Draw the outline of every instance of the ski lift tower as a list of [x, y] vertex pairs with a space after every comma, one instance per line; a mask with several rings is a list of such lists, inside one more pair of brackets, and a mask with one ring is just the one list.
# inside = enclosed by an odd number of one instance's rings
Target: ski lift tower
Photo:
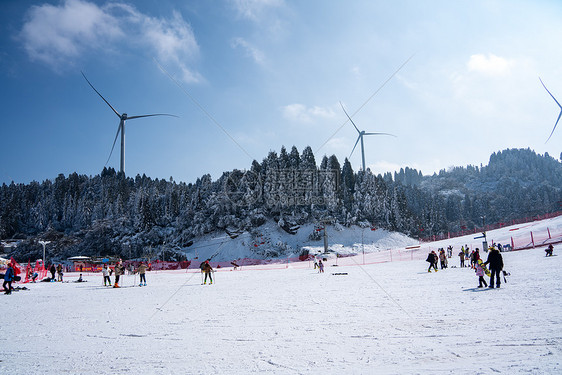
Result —
[[43, 257], [42, 261], [43, 265], [43, 269], [46, 269], [45, 257], [46, 251], [46, 245], [50, 243], [51, 243], [51, 241], [47, 241], [39, 240], [41, 241], [37, 241], [43, 246]]
[[320, 220], [323, 224], [323, 228], [324, 248], [324, 253], [327, 253], [328, 251], [328, 236], [326, 228], [326, 226], [334, 221], [334, 219], [330, 217], [323, 218], [325, 219]]

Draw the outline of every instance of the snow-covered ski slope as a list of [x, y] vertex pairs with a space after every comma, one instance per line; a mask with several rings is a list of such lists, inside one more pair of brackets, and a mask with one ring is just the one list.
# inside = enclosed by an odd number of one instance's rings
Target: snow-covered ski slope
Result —
[[[248, 264], [270, 263], [273, 256], [262, 256], [280, 248], [286, 256], [272, 260], [276, 264], [297, 260], [303, 249], [309, 250], [310, 254], [316, 255], [324, 251], [323, 239], [313, 241], [309, 239], [309, 234], [314, 231], [314, 226], [309, 224], [301, 227], [295, 235], [288, 234], [272, 222], [268, 222], [259, 228], [262, 235], [255, 236], [245, 232], [233, 239], [222, 233], [218, 233], [201, 237], [190, 247], [186, 249], [186, 255], [192, 262], [192, 267], [196, 268], [201, 260], [210, 258], [213, 266], [231, 267], [230, 262], [234, 260], [241, 266]], [[435, 250], [440, 247], [455, 246], [456, 254], [462, 245], [468, 245], [471, 249], [478, 248], [482, 251], [482, 244], [481, 233], [471, 234], [451, 239], [427, 243], [421, 243], [402, 234], [381, 229], [362, 228], [357, 226], [348, 227], [328, 225], [328, 240], [330, 253], [322, 256], [329, 259], [338, 256], [346, 257], [339, 259], [338, 265], [349, 265], [402, 260], [425, 259], [429, 250]], [[539, 247], [547, 243], [562, 242], [562, 216], [555, 218], [504, 227], [487, 233], [488, 244], [497, 243], [508, 246], [513, 242], [516, 248], [532, 247], [533, 242]], [[293, 264], [293, 267], [308, 267], [308, 264]], [[347, 257], [354, 254], [361, 254], [353, 258]]]
[[[303, 248], [310, 249], [312, 253], [324, 252], [322, 231], [319, 232], [320, 240], [311, 240], [308, 236], [316, 230], [313, 224], [302, 225], [295, 234], [288, 234], [272, 220], [257, 228], [253, 234], [246, 232], [240, 233], [238, 237], [232, 238], [225, 234], [219, 232], [197, 238], [191, 247], [184, 249], [187, 258], [192, 260], [197, 258], [199, 260], [211, 258], [214, 264], [220, 263], [228, 266], [232, 260], [245, 259], [251, 263], [276, 257], [275, 252], [282, 253], [284, 258], [298, 258]], [[340, 254], [349, 254], [364, 250], [368, 252], [375, 252], [417, 244], [417, 241], [402, 234], [381, 229], [373, 230], [356, 226], [346, 227], [339, 225], [327, 225], [328, 239], [331, 250], [336, 251]]]
[[[253, 373], [304, 374], [562, 374], [562, 245], [555, 245], [554, 257], [545, 257], [544, 247], [503, 253], [505, 268], [511, 274], [499, 289], [478, 289], [477, 275], [468, 268], [451, 268], [428, 274], [425, 260], [418, 260], [347, 266], [329, 264], [323, 275], [311, 268], [288, 267], [284, 268], [244, 267], [238, 271], [222, 269], [215, 273], [216, 283], [202, 286], [200, 273], [180, 271], [147, 273], [148, 287], [134, 287], [135, 276], [125, 276], [121, 289], [103, 288], [101, 275], [86, 275], [87, 283], [40, 283], [27, 285], [30, 290], [1, 296], [2, 321], [0, 374], [249, 374]], [[510, 234], [528, 228], [560, 228], [562, 218], [555, 218], [510, 232], [508, 228], [488, 233], [488, 239], [506, 242]], [[436, 248], [451, 244], [458, 250], [468, 237], [424, 245]], [[450, 266], [458, 266], [458, 256], [450, 259]], [[77, 280], [77, 274], [66, 274], [66, 280]]]

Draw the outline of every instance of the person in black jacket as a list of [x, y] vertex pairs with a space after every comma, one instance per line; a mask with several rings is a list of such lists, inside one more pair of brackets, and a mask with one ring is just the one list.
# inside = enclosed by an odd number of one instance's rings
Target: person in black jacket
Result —
[[494, 288], [494, 275], [496, 278], [496, 288], [500, 288], [500, 275], [503, 268], [503, 259], [501, 254], [498, 249], [494, 247], [490, 247], [488, 256], [487, 261], [483, 264], [488, 265], [489, 263], [489, 269], [491, 273], [490, 279], [490, 283], [489, 288]]
[[52, 276], [51, 278], [54, 280], [55, 278], [56, 268], [54, 264], [52, 264], [49, 270], [50, 270], [50, 272]]
[[431, 268], [433, 267], [436, 273], [437, 271], [437, 267], [438, 257], [435, 251], [431, 251], [428, 255], [426, 261], [430, 263], [430, 264], [428, 268], [428, 272], [431, 272]]

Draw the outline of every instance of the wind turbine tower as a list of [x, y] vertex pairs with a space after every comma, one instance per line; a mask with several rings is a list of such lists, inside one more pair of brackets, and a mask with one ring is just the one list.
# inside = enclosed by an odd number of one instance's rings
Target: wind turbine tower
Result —
[[387, 133], [382, 133], [378, 132], [374, 133], [370, 132], [360, 131], [346, 111], [343, 105], [340, 100], [340, 104], [344, 112], [348, 118], [359, 134], [356, 142], [350, 154], [350, 158], [353, 153], [359, 141], [361, 142], [362, 165], [363, 171], [364, 173], [366, 170], [365, 158], [364, 149], [364, 142], [363, 138], [364, 136], [373, 135], [386, 135], [396, 137], [395, 135]]
[[121, 134], [120, 167], [120, 172], [124, 174], [125, 164], [125, 121], [128, 120], [146, 117], [159, 116], [166, 116], [179, 117], [174, 115], [168, 114], [151, 114], [145, 115], [129, 116], [125, 113], [120, 114], [95, 88], [90, 82], [87, 78], [83, 72], [81, 72], [83, 76], [92, 89], [93, 89], [120, 119], [119, 125], [117, 131], [110, 154], [106, 163], [106, 166], [109, 161], [111, 157], [113, 151], [119, 134]]

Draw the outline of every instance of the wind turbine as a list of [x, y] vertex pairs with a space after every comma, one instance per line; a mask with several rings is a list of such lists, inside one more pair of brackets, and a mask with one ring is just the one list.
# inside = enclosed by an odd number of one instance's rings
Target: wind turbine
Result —
[[361, 141], [362, 164], [362, 165], [364, 173], [366, 170], [365, 161], [363, 136], [370, 135], [386, 135], [396, 137], [395, 135], [387, 133], [368, 133], [364, 131], [360, 131], [356, 125], [354, 123], [351, 118], [347, 113], [343, 105], [340, 100], [340, 104], [344, 112], [350, 121], [357, 131], [358, 131], [359, 135], [350, 155], [350, 158], [353, 153], [359, 141]]
[[120, 114], [95, 88], [90, 82], [87, 78], [83, 72], [81, 72], [83, 76], [90, 86], [102, 99], [113, 111], [119, 118], [120, 122], [117, 131], [110, 154], [106, 163], [106, 166], [109, 161], [111, 157], [113, 151], [118, 137], [121, 132], [121, 144], [120, 167], [120, 172], [124, 174], [125, 156], [125, 121], [127, 120], [141, 118], [145, 117], [160, 116], [166, 116], [179, 117], [174, 115], [168, 114], [151, 114], [145, 115], [129, 116], [125, 113]]
[[539, 81], [540, 79], [541, 83], [545, 89], [550, 95], [554, 100], [561, 110], [553, 129], [550, 135], [545, 143], [547, 143], [550, 139], [551, 138], [562, 115], [562, 106], [556, 99], [553, 95], [546, 87], [543, 82], [542, 79], [541, 80], [539, 76]]

